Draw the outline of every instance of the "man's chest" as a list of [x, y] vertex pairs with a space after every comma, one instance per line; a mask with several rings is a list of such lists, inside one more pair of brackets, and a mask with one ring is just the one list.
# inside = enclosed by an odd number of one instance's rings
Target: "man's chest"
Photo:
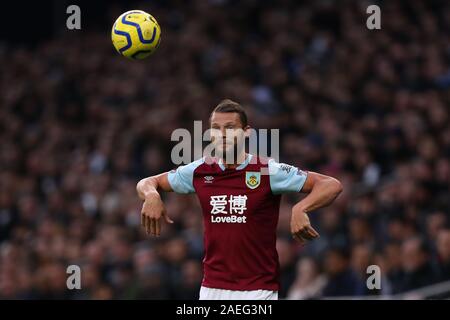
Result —
[[273, 204], [276, 203], [277, 197], [272, 194], [269, 181], [268, 176], [261, 175], [259, 171], [238, 171], [240, 172], [210, 173], [201, 173], [194, 176], [194, 186], [205, 215], [211, 215], [211, 222], [218, 221], [233, 221], [245, 223], [246, 217], [267, 213], [267, 210], [273, 211]]

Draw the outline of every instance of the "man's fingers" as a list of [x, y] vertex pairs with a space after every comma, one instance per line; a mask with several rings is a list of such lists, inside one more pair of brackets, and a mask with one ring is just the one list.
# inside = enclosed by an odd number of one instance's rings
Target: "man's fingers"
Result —
[[300, 229], [294, 233], [305, 240], [311, 240], [315, 238], [316, 236], [315, 237], [314, 233], [310, 232], [306, 225]]
[[306, 227], [307, 230], [310, 235], [314, 238], [315, 238], [319, 237], [319, 233], [310, 225]]
[[161, 224], [159, 219], [155, 219], [155, 234], [156, 236], [160, 236], [161, 228]]
[[318, 237], [319, 237], [319, 235], [317, 231], [311, 226], [305, 226], [296, 232], [294, 233], [301, 237], [307, 240], [312, 240]]
[[148, 218], [148, 221], [147, 219], [149, 234], [152, 235], [153, 235], [153, 220], [152, 218]]
[[147, 216], [145, 216], [145, 225], [146, 233], [149, 234], [150, 234], [150, 218]]
[[300, 236], [296, 234], [291, 235], [293, 236], [294, 240], [298, 241], [299, 243], [303, 245], [303, 243], [304, 245], [306, 241]]
[[308, 230], [303, 229], [301, 230], [297, 233], [298, 235], [306, 240], [312, 240], [313, 238], [314, 237], [310, 235], [307, 231]]
[[155, 233], [155, 220], [152, 218], [149, 219], [150, 223], [150, 235], [152, 235], [152, 237]]
[[156, 220], [157, 219], [153, 218], [151, 220], [151, 235], [155, 236], [156, 234]]
[[[144, 212], [142, 212], [141, 215], [141, 223], [142, 227], [144, 227], [146, 231], [146, 233], [155, 236], [159, 236], [161, 233], [161, 225], [160, 218], [151, 218], [147, 216], [146, 216]], [[167, 215], [167, 214], [163, 213], [166, 222], [171, 224], [174, 223]]]
[[167, 214], [164, 214], [165, 220], [167, 223], [172, 224], [175, 222], [169, 218]]
[[170, 224], [172, 224], [175, 222], [169, 218], [166, 211], [165, 212], [165, 208], [164, 211], [162, 212], [162, 216], [163, 215], [166, 222]]
[[147, 234], [151, 234], [151, 218], [147, 216], [146, 217], [146, 230]]
[[147, 233], [147, 225], [146, 221], [147, 219], [144, 213], [142, 213], [141, 216], [141, 223], [143, 227], [144, 228], [146, 233]]

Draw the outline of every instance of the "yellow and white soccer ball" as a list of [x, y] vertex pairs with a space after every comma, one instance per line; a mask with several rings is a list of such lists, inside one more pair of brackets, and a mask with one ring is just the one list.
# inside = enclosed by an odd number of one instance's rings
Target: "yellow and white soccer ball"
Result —
[[155, 18], [151, 15], [141, 10], [132, 10], [124, 13], [117, 18], [112, 28], [111, 35], [113, 44], [116, 50], [122, 55], [131, 59], [143, 59], [149, 56], [158, 48], [161, 38], [161, 29]]

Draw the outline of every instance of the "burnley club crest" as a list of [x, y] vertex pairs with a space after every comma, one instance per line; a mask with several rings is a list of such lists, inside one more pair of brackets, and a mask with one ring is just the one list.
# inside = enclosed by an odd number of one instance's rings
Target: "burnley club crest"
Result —
[[246, 184], [250, 189], [254, 189], [258, 187], [260, 184], [260, 172], [246, 172]]

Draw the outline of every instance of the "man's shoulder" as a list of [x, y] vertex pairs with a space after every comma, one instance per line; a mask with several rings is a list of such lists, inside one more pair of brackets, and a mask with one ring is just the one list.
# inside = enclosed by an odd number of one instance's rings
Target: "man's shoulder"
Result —
[[190, 172], [194, 172], [196, 168], [197, 168], [203, 164], [205, 160], [204, 157], [203, 157], [186, 164], [182, 164], [176, 168], [173, 169], [169, 172], [171, 173], [175, 173], [176, 171], [180, 172], [185, 172], [189, 171]]

